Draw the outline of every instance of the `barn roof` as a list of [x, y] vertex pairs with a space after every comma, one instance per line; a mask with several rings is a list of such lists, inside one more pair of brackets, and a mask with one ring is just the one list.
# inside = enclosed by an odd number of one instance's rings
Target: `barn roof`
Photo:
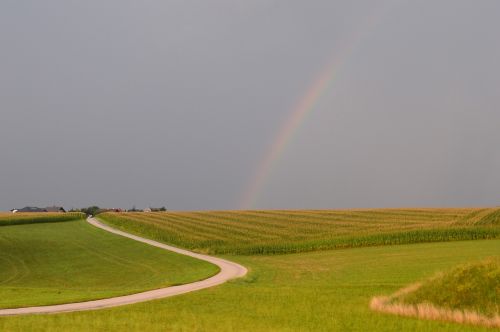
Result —
[[28, 206], [21, 209], [17, 209], [19, 213], [20, 212], [47, 212], [46, 209], [39, 208], [37, 207], [30, 207]]
[[65, 212], [65, 211], [63, 207], [54, 206], [50, 206], [52, 207], [47, 207], [43, 210], [46, 210], [48, 212]]

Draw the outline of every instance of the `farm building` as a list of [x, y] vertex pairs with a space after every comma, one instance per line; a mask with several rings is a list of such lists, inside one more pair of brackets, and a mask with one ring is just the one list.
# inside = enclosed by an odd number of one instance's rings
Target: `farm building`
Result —
[[47, 207], [45, 208], [46, 212], [66, 212], [64, 208], [62, 207], [54, 206], [50, 206], [52, 207]]
[[43, 208], [33, 207], [31, 207], [28, 206], [21, 209], [15, 209], [10, 211], [13, 211], [18, 210], [15, 212], [24, 212], [22, 213], [30, 212], [34, 213], [47, 212], [66, 212], [64, 208], [55, 206]]
[[20, 208], [22, 209], [17, 209], [17, 212], [24, 212], [22, 213], [31, 212], [36, 213], [43, 212], [47, 212], [46, 210], [42, 208], [34, 207], [26, 206], [28, 207]]

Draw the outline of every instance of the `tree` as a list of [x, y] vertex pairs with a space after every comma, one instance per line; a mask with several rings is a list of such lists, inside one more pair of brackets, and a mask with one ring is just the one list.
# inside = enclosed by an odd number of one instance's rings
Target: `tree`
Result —
[[98, 206], [89, 206], [91, 207], [83, 208], [81, 209], [81, 213], [82, 212], [89, 216], [94, 216], [98, 214], [101, 210]]

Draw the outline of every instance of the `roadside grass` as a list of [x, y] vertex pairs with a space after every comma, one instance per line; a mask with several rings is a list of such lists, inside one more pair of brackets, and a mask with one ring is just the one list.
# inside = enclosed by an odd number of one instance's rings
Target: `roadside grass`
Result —
[[10, 213], [0, 213], [0, 226], [21, 225], [25, 224], [40, 223], [48, 223], [69, 221], [76, 220], [81, 220], [85, 219], [85, 214], [79, 212], [57, 213], [46, 213], [18, 213], [14, 214]]
[[282, 211], [278, 210], [260, 211], [161, 212], [149, 213], [105, 213], [98, 216], [100, 220], [114, 227], [136, 234], [141, 234], [153, 239], [204, 253], [249, 255], [262, 254], [281, 254], [344, 248], [417, 243], [500, 238], [500, 209], [495, 208], [483, 209], [464, 208], [460, 209], [384, 209], [362, 210], [312, 210]]
[[0, 227], [0, 308], [8, 308], [65, 303], [112, 297], [204, 279], [218, 272], [218, 267], [202, 261], [156, 248], [100, 230], [80, 220], [61, 223], [36, 223], [32, 224]]
[[389, 294], [406, 285], [424, 279], [462, 263], [500, 255], [500, 240], [483, 240], [358, 248], [284, 255], [234, 256], [224, 256], [250, 268], [249, 276], [214, 288], [161, 300], [98, 311], [51, 315], [0, 318], [0, 331], [164, 331], [397, 331], [491, 331], [490, 329], [444, 322], [406, 318], [374, 312], [369, 309], [370, 298], [380, 294]]

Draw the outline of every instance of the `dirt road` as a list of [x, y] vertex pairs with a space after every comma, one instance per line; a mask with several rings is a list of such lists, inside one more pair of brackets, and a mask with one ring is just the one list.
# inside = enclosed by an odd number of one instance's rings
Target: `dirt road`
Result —
[[125, 305], [169, 297], [207, 288], [217, 286], [231, 279], [242, 277], [247, 273], [247, 269], [243, 266], [223, 259], [196, 253], [164, 244], [124, 232], [105, 225], [93, 218], [90, 218], [86, 220], [94, 226], [115, 234], [122, 236], [160, 248], [206, 261], [216, 265], [220, 268], [220, 272], [216, 275], [207, 279], [187, 284], [159, 289], [123, 296], [105, 299], [84, 302], [55, 305], [32, 307], [9, 309], [0, 309], [0, 316], [35, 314], [49, 314], [100, 309]]

